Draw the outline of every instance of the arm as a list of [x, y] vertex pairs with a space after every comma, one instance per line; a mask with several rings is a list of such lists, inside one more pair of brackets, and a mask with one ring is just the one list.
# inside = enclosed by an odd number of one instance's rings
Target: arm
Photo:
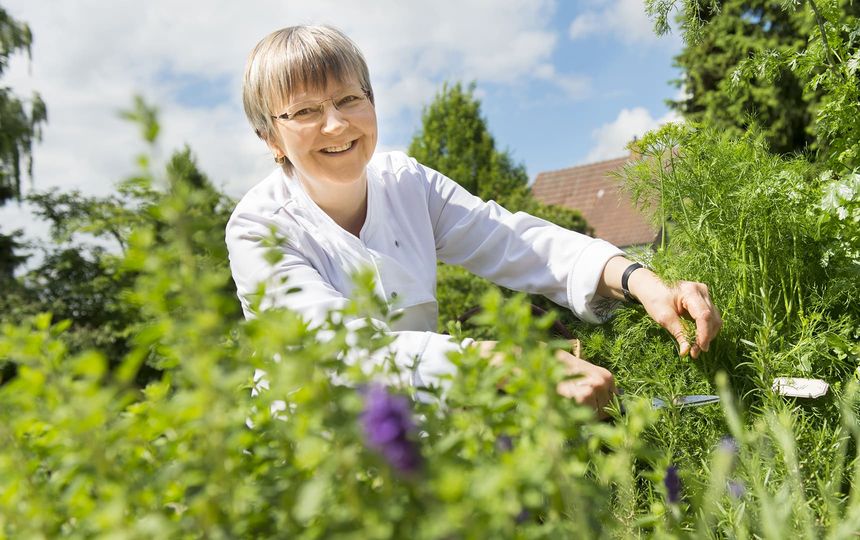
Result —
[[[719, 311], [713, 303], [706, 285], [696, 282], [682, 281], [671, 287], [666, 284], [655, 274], [646, 268], [639, 268], [629, 275], [628, 286], [631, 294], [638, 299], [651, 317], [670, 332], [678, 342], [681, 356], [689, 354], [696, 359], [702, 351], [707, 351], [712, 340], [718, 333], [723, 324]], [[609, 298], [623, 299], [621, 280], [624, 270], [633, 262], [623, 257], [614, 257], [608, 261], [601, 276], [597, 291], [599, 295]], [[696, 324], [696, 338], [694, 343], [690, 344], [685, 336], [681, 317], [691, 318]]]
[[486, 203], [443, 175], [431, 169], [423, 168], [428, 181], [428, 207], [433, 225], [438, 257], [445, 262], [461, 265], [474, 273], [515, 290], [541, 294], [559, 304], [570, 308], [579, 318], [592, 323], [602, 322], [608, 316], [607, 301], [596, 294], [599, 279], [607, 261], [623, 252], [619, 249], [604, 241], [571, 231], [522, 212], [512, 214], [491, 200]]
[[[605, 302], [623, 299], [620, 283], [622, 273], [632, 262], [623, 257], [623, 252], [609, 243], [564, 229], [524, 213], [511, 214], [493, 202], [485, 203], [436, 171], [424, 168], [430, 184], [430, 207], [437, 240], [437, 251], [443, 261], [462, 265], [473, 272], [513, 289], [543, 294], [561, 305], [567, 306], [580, 318], [589, 322], [601, 322], [607, 318], [609, 309], [600, 309], [601, 299]], [[630, 276], [629, 289], [641, 302], [651, 317], [669, 331], [678, 342], [682, 356], [689, 354], [695, 358], [702, 350], [706, 351], [722, 325], [719, 312], [712, 302], [705, 284], [683, 281], [670, 288], [648, 269], [639, 269]], [[696, 322], [696, 343], [688, 344], [680, 317], [690, 317]]]
[[[232, 274], [246, 318], [253, 318], [258, 311], [274, 308], [287, 308], [300, 313], [313, 327], [324, 324], [329, 311], [343, 308], [349, 300], [329, 283], [300, 251], [283, 241], [276, 245], [279, 260], [273, 264], [266, 256], [272, 249], [268, 240], [272, 236], [271, 227], [275, 226], [282, 237], [289, 233], [278, 229], [275, 220], [262, 217], [254, 213], [235, 212], [225, 230]], [[391, 332], [384, 322], [372, 318], [371, 324], [383, 331], [391, 334], [395, 339], [386, 349], [378, 351], [368, 360], [372, 363], [382, 362], [392, 352], [395, 357], [395, 363], [405, 373], [410, 373], [411, 383], [418, 388], [445, 383], [439, 379], [444, 375], [453, 373], [455, 368], [447, 359], [447, 353], [466, 345], [453, 341], [449, 336], [432, 332], [410, 331]], [[367, 324], [365, 319], [345, 320], [347, 328], [356, 329]], [[262, 298], [254, 298], [261, 284], [266, 287]], [[366, 358], [355, 359], [366, 362]]]

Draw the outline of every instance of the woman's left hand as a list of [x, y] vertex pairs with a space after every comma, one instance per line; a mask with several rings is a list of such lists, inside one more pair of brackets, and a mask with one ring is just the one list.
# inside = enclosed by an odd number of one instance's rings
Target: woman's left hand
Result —
[[[719, 332], [723, 323], [719, 311], [712, 301], [707, 286], [699, 282], [682, 281], [671, 287], [662, 282], [656, 275], [645, 268], [633, 273], [630, 278], [630, 291], [641, 303], [651, 317], [670, 332], [678, 342], [680, 355], [685, 357], [688, 353], [694, 358], [698, 358], [701, 351], [708, 351], [711, 342]], [[696, 330], [694, 343], [690, 344], [682, 322], [682, 317], [692, 320], [695, 324]]]

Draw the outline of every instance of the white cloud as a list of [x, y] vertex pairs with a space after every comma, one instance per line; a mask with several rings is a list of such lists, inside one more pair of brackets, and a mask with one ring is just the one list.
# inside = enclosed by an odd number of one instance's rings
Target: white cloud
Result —
[[592, 3], [593, 7], [574, 18], [569, 27], [569, 37], [574, 40], [600, 35], [610, 34], [628, 44], [642, 44], [655, 43], [659, 38], [653, 33], [653, 25], [645, 13], [643, 0], [600, 0]]
[[[554, 5], [553, 0], [511, 0], [489, 3], [482, 0], [440, 0], [433, 2], [385, 0], [372, 3], [343, 3], [332, 0], [257, 0], [246, 2], [191, 0], [180, 3], [164, 0], [141, 3], [130, 0], [55, 2], [8, 0], [3, 5], [12, 16], [28, 23], [34, 31], [33, 64], [15, 58], [3, 80], [22, 95], [36, 88], [48, 103], [49, 118], [44, 140], [35, 150], [35, 184], [38, 189], [60, 186], [99, 195], [109, 192], [116, 181], [133, 172], [133, 156], [144, 149], [134, 128], [118, 118], [115, 111], [130, 104], [133, 93], [141, 93], [160, 108], [163, 131], [160, 144], [163, 154], [188, 143], [213, 181], [237, 197], [266, 174], [272, 165], [269, 153], [248, 128], [241, 109], [240, 88], [245, 56], [259, 39], [276, 28], [301, 23], [326, 23], [340, 27], [358, 43], [368, 59], [379, 106], [380, 126], [394, 125], [403, 114], [416, 111], [432, 98], [442, 80], [467, 80], [512, 85], [535, 80], [552, 83], [574, 97], [582, 97], [588, 90], [588, 79], [577, 75], [558, 73], [549, 61], [559, 38], [551, 28]], [[187, 80], [219, 86], [223, 102], [194, 104], [178, 90]], [[409, 141], [387, 140], [383, 129], [379, 147], [402, 147]]]
[[574, 75], [565, 75], [557, 73], [554, 65], [548, 63], [539, 65], [535, 70], [534, 74], [536, 78], [551, 82], [563, 90], [569, 98], [576, 99], [582, 99], [589, 95], [591, 88], [591, 83], [590, 78], [584, 76]]
[[655, 119], [648, 110], [642, 107], [637, 107], [632, 109], [622, 109], [614, 121], [607, 123], [596, 129], [591, 133], [594, 144], [585, 159], [586, 163], [594, 162], [623, 156], [627, 154], [626, 145], [636, 137], [640, 137], [647, 132], [669, 122], [679, 122], [683, 120], [674, 110], [659, 118]]

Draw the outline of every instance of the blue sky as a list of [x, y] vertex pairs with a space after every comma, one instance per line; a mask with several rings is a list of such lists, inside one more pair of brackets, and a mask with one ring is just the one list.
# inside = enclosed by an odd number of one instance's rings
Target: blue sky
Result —
[[[594, 131], [617, 120], [622, 111], [643, 108], [656, 120], [665, 117], [669, 111], [664, 100], [676, 97], [678, 90], [670, 81], [680, 76], [671, 59], [681, 50], [680, 40], [670, 37], [622, 42], [617, 32], [599, 30], [576, 40], [569, 38], [569, 26], [576, 17], [588, 12], [584, 2], [560, 2], [553, 26], [561, 37], [552, 58], [559, 71], [587, 74], [591, 79], [591, 93], [580, 101], [566, 99], [540, 84], [524, 98], [528, 105], [509, 112], [508, 104], [517, 97], [502, 89], [488, 94], [485, 106], [494, 133], [525, 163], [532, 178], [540, 171], [563, 168], [586, 162], [595, 145]], [[601, 158], [612, 157], [602, 153]]]
[[4, 81], [23, 95], [38, 89], [48, 104], [50, 120], [35, 154], [35, 185], [38, 190], [56, 186], [99, 195], [109, 192], [116, 181], [133, 172], [133, 155], [142, 149], [134, 128], [117, 118], [116, 111], [128, 105], [136, 92], [160, 107], [163, 132], [160, 143], [162, 158], [187, 142], [195, 152], [204, 171], [230, 194], [239, 197], [273, 167], [265, 146], [252, 135], [243, 117], [239, 95], [244, 58], [259, 38], [279, 27], [310, 22], [338, 25], [360, 45], [368, 60], [377, 96], [381, 150], [406, 148], [419, 123], [421, 111], [445, 81], [476, 81], [485, 116], [499, 147], [509, 149], [517, 160], [526, 164], [529, 175], [621, 155], [625, 141], [673, 117], [663, 102], [679, 93], [668, 81], [678, 76], [671, 59], [681, 48], [677, 37], [654, 38], [640, 0], [438, 0], [432, 3], [403, 0], [345, 3], [334, 0], [250, 0], [242, 3], [223, 0], [152, 1], [147, 2], [75, 0], [60, 3], [6, 0], [2, 3], [12, 16], [30, 23], [35, 37], [32, 63], [20, 57], [13, 62]]

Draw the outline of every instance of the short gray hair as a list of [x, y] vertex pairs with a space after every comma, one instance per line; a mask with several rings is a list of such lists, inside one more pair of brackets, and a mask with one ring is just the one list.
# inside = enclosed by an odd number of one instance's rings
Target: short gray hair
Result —
[[373, 96], [367, 64], [357, 45], [338, 29], [327, 26], [292, 26], [273, 32], [260, 41], [249, 55], [244, 74], [242, 94], [245, 113], [256, 134], [266, 141], [274, 131], [274, 122], [272, 117], [295, 90], [324, 90], [330, 79], [344, 83], [355, 77], [373, 102]]

